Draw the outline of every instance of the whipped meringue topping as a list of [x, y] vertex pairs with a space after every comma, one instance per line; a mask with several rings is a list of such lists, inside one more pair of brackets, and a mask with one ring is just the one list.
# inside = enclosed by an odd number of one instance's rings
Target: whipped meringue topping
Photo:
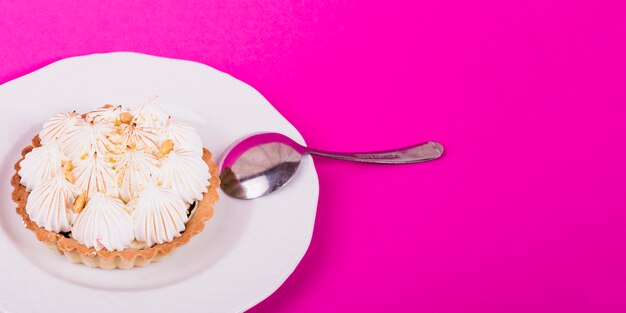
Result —
[[95, 153], [103, 155], [108, 152], [114, 152], [114, 143], [107, 137], [107, 133], [111, 133], [113, 129], [112, 126], [106, 123], [98, 123], [82, 121], [76, 125], [73, 129], [69, 130], [61, 140], [61, 149], [67, 156], [73, 159], [78, 159], [85, 154], [89, 155]]
[[139, 125], [134, 123], [129, 125], [125, 125], [121, 130], [121, 145], [125, 147], [130, 147], [134, 149], [145, 150], [151, 152], [156, 151], [159, 146], [159, 135], [156, 129], [147, 126]]
[[119, 189], [116, 178], [116, 173], [112, 166], [111, 162], [103, 157], [94, 152], [94, 153], [85, 159], [77, 162], [76, 167], [71, 171], [76, 180], [76, 186], [80, 188], [81, 192], [85, 191], [90, 194], [101, 192], [114, 197], [119, 196]]
[[120, 195], [122, 199], [127, 202], [138, 195], [150, 182], [155, 182], [159, 170], [157, 166], [158, 161], [154, 155], [141, 151], [137, 151], [129, 150], [121, 156], [118, 162], [119, 167], [118, 176], [118, 184], [120, 187]]
[[146, 103], [141, 106], [134, 114], [135, 118], [133, 122], [138, 125], [144, 127], [160, 129], [164, 127], [167, 120], [169, 116], [160, 109], [153, 103], [155, 99], [151, 99]]
[[85, 120], [89, 122], [100, 123], [114, 123], [119, 120], [119, 114], [126, 111], [121, 105], [115, 106], [109, 105], [104, 107], [94, 110], [86, 114]]
[[154, 105], [152, 99], [138, 109], [132, 110], [119, 106], [107, 105], [82, 115], [75, 112], [56, 115], [46, 121], [40, 135], [42, 145], [30, 151], [20, 163], [20, 181], [29, 193], [26, 210], [31, 219], [39, 226], [54, 232], [71, 232], [70, 236], [86, 246], [98, 249], [121, 250], [129, 248], [132, 241], [146, 247], [171, 241], [182, 233], [189, 218], [186, 213], [191, 203], [202, 199], [208, 189], [210, 176], [208, 164], [203, 160], [203, 145], [200, 137], [191, 126], [173, 119]]
[[160, 244], [171, 241], [176, 237], [180, 236], [181, 232], [185, 229], [185, 224], [188, 219], [186, 214], [187, 206], [181, 199], [178, 194], [167, 188], [159, 187], [152, 183], [145, 188], [134, 203], [135, 207], [132, 215], [134, 226], [134, 234], [137, 240], [144, 242], [149, 247], [155, 244]]
[[188, 150], [194, 152], [200, 156], [202, 155], [203, 151], [203, 146], [201, 138], [193, 128], [185, 123], [180, 121], [174, 120], [170, 117], [167, 121], [166, 126], [166, 138], [173, 140], [174, 146], [179, 149]]
[[82, 122], [82, 117], [75, 112], [70, 112], [68, 113], [61, 113], [54, 116], [44, 123], [43, 128], [39, 134], [42, 144], [57, 143], [65, 136], [67, 132], [71, 130]]
[[62, 175], [58, 175], [43, 182], [33, 189], [29, 196], [26, 206], [26, 210], [32, 220], [40, 226], [50, 231], [59, 232], [66, 232], [71, 230], [73, 220], [75, 219], [75, 213], [71, 210], [78, 193], [77, 188]]
[[192, 151], [180, 149], [175, 149], [168, 154], [162, 162], [158, 181], [162, 183], [165, 187], [170, 188], [182, 198], [182, 200], [189, 204], [195, 201], [203, 198], [203, 193], [207, 191], [208, 180], [211, 178], [209, 171], [208, 165]]
[[26, 155], [24, 159], [20, 163], [21, 168], [18, 173], [21, 178], [21, 184], [25, 186], [28, 192], [30, 191], [43, 181], [58, 175], [62, 172], [62, 161], [68, 159], [61, 151], [58, 145], [51, 143], [53, 144], [43, 145], [34, 149]]
[[84, 210], [79, 214], [72, 228], [72, 237], [80, 243], [98, 250], [105, 248], [111, 251], [122, 250], [130, 246], [134, 238], [132, 220], [130, 215], [124, 208], [124, 203], [119, 199], [110, 197], [100, 192], [97, 192], [91, 195]]

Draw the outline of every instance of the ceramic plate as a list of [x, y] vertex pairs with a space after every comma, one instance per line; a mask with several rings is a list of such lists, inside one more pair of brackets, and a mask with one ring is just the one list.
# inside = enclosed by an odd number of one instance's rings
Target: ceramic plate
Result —
[[207, 228], [187, 245], [161, 261], [143, 268], [108, 271], [72, 264], [62, 256], [51, 253], [22, 224], [11, 198], [10, 176], [14, 174], [13, 165], [20, 155], [21, 150], [39, 130], [44, 121], [53, 114], [75, 110], [83, 112], [107, 103], [136, 107], [152, 96], [159, 96], [157, 104], [170, 114], [195, 126], [207, 147], [218, 157], [232, 142], [250, 133], [269, 131], [284, 133], [304, 145], [304, 140], [294, 127], [275, 110], [266, 99], [253, 88], [230, 76], [203, 64], [131, 53], [109, 53], [70, 58], [56, 62], [30, 74], [0, 86], [0, 188], [2, 205], [0, 211], [0, 313], [51, 312], [76, 313], [91, 312], [241, 312], [261, 301], [275, 291], [293, 271], [308, 248], [312, 234], [319, 190], [317, 175], [310, 157], [304, 160], [293, 182], [281, 190], [267, 197], [251, 201], [234, 200], [223, 194], [215, 209], [215, 217], [207, 223]]

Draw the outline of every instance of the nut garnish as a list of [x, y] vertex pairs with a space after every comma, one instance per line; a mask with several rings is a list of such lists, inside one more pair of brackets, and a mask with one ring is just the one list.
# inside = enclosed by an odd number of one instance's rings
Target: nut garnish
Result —
[[162, 155], [166, 155], [167, 154], [173, 150], [173, 140], [169, 139], [167, 140], [165, 140], [162, 144], [159, 151]]
[[122, 123], [128, 124], [131, 123], [133, 119], [133, 115], [129, 112], [121, 112], [119, 116], [121, 124]]
[[78, 196], [75, 201], [73, 207], [73, 211], [78, 214], [81, 213], [85, 206], [87, 202], [87, 192], [84, 192]]
[[65, 172], [64, 175], [65, 179], [69, 182], [73, 184], [75, 183], [75, 178], [72, 174], [71, 172]]
[[75, 178], [72, 174], [71, 172], [74, 167], [71, 160], [67, 160], [69, 161], [63, 161], [61, 162], [63, 170], [64, 170], [64, 176], [67, 181], [73, 184], [75, 183]]
[[65, 172], [69, 172], [73, 170], [74, 167], [72, 163], [72, 160], [67, 160], [69, 161], [63, 161], [61, 162], [62, 166]]

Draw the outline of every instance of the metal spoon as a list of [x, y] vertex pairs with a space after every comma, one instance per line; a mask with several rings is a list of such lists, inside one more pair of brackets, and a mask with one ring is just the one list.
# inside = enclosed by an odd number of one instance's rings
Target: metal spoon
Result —
[[244, 138], [231, 145], [223, 154], [219, 163], [221, 184], [222, 191], [235, 198], [244, 199], [254, 199], [272, 193], [286, 184], [294, 175], [304, 154], [308, 154], [343, 160], [369, 163], [390, 164], [404, 164], [422, 162], [437, 159], [443, 154], [443, 146], [433, 141], [395, 150], [366, 153], [337, 153], [315, 150], [300, 145], [288, 137], [277, 133], [261, 133]]

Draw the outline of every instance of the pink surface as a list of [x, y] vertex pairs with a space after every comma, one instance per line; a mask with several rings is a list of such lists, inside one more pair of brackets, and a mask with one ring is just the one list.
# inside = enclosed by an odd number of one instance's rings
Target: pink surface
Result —
[[381, 5], [374, 1], [324, 1], [241, 2], [237, 4], [194, 2], [80, 1], [0, 1], [0, 84], [61, 58], [88, 53], [125, 50], [199, 61], [228, 72], [258, 88], [300, 131], [312, 147], [341, 151], [384, 149], [429, 140], [441, 141], [447, 148], [445, 158], [436, 162], [408, 166], [382, 167], [317, 159], [321, 190], [316, 227], [311, 247], [297, 270], [277, 292], [251, 312], [626, 312], [626, 39], [625, 5], [623, 1], [408, 1], [402, 4]]

